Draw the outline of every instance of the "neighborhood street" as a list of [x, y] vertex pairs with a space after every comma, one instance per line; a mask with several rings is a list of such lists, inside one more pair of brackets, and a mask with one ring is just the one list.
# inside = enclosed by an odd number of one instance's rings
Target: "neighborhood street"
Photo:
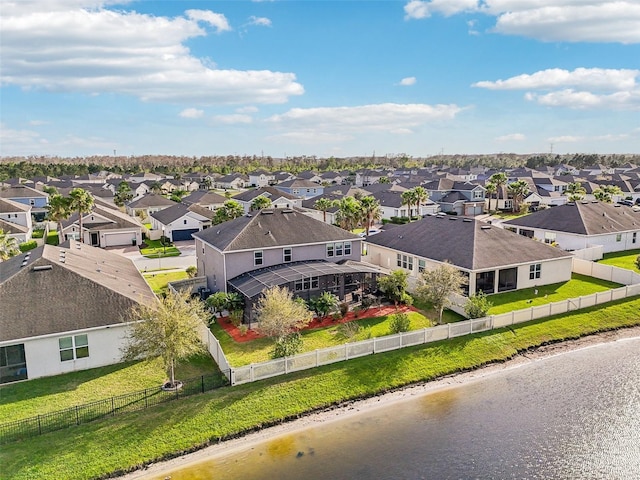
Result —
[[175, 242], [173, 245], [181, 251], [181, 256], [154, 258], [147, 258], [141, 255], [138, 247], [134, 246], [107, 248], [111, 251], [131, 259], [139, 270], [143, 272], [165, 269], [186, 269], [187, 267], [196, 265], [195, 246], [195, 241], [187, 241]]

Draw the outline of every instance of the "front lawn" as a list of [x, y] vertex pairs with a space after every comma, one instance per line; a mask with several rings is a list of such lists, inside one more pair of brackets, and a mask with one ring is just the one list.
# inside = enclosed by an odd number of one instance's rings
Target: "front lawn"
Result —
[[186, 271], [171, 271], [173, 272], [161, 273], [156, 272], [144, 273], [143, 276], [152, 289], [157, 294], [161, 294], [166, 292], [168, 283], [189, 278]]
[[58, 232], [56, 231], [49, 231], [47, 235], [46, 244], [51, 245], [57, 246], [59, 243], [59, 239]]
[[[301, 334], [303, 339], [303, 345], [301, 353], [339, 345], [349, 342], [354, 342], [370, 338], [390, 335], [391, 314], [385, 316], [364, 318], [347, 322], [361, 327], [357, 334], [349, 338], [342, 333], [346, 327], [339, 323], [327, 327], [303, 330]], [[267, 361], [271, 359], [270, 353], [274, 346], [273, 340], [266, 338], [261, 338], [246, 342], [238, 343], [217, 323], [211, 326], [211, 331], [219, 341], [227, 359], [233, 367], [237, 367]], [[411, 322], [410, 331], [432, 326], [432, 322], [419, 312], [407, 312]]]
[[178, 256], [182, 253], [170, 243], [165, 243], [164, 246], [160, 240], [151, 240], [147, 239], [145, 242], [146, 247], [140, 247], [140, 254], [148, 258], [160, 258]]
[[[0, 387], [0, 418], [8, 420], [16, 420], [29, 417], [123, 394], [160, 386], [167, 379], [166, 374], [159, 359], [125, 363], [4, 385]], [[203, 354], [195, 357], [186, 362], [178, 364], [176, 368], [176, 377], [185, 379], [194, 378], [204, 374], [210, 374], [218, 370], [209, 354]]]
[[493, 303], [493, 307], [489, 310], [488, 314], [494, 315], [551, 303], [587, 295], [620, 287], [620, 284], [587, 276], [573, 273], [571, 281], [566, 282], [529, 288], [515, 291], [489, 295], [486, 297]]
[[640, 270], [636, 265], [635, 262], [637, 258], [640, 254], [640, 249], [626, 251], [610, 253], [604, 254], [604, 258], [598, 262], [601, 263], [617, 267], [634, 271], [638, 273]]

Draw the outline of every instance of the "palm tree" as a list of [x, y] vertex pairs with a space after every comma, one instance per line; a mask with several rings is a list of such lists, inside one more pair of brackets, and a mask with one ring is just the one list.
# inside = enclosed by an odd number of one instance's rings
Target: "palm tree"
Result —
[[260, 210], [265, 208], [269, 208], [272, 204], [272, 202], [269, 198], [264, 196], [265, 195], [258, 195], [252, 202], [250, 207], [252, 211], [255, 210]]
[[357, 225], [361, 219], [361, 204], [353, 197], [344, 197], [337, 203], [338, 209], [336, 215], [336, 219], [340, 227], [349, 231], [353, 230]]
[[418, 186], [413, 188], [417, 210], [417, 214], [420, 218], [421, 213], [420, 212], [420, 208], [421, 204], [427, 201], [429, 197], [427, 190], [423, 186]]
[[160, 194], [162, 191], [162, 187], [161, 183], [157, 181], [153, 181], [150, 186], [151, 192], [156, 194]]
[[401, 197], [402, 201], [402, 205], [407, 205], [408, 207], [408, 214], [409, 222], [411, 222], [411, 209], [412, 205], [416, 203], [416, 199], [415, 190], [411, 189], [403, 192], [402, 191]]
[[82, 218], [82, 215], [91, 211], [94, 204], [94, 197], [87, 191], [81, 188], [73, 188], [69, 194], [70, 200], [69, 207], [71, 211], [78, 211], [79, 217], [80, 243], [83, 243]]
[[0, 261], [8, 260], [7, 259], [20, 253], [16, 239], [14, 237], [10, 237], [0, 228]]
[[61, 222], [70, 216], [71, 212], [70, 205], [70, 198], [58, 194], [54, 194], [49, 197], [48, 212], [48, 219], [56, 223], [57, 233], [58, 231], [59, 242], [61, 239], [61, 235], [62, 229]]
[[379, 202], [375, 198], [371, 196], [365, 196], [360, 200], [361, 210], [363, 218], [365, 225], [365, 238], [367, 238], [369, 233], [369, 229], [375, 220], [379, 220], [381, 217], [381, 211]]
[[[485, 190], [489, 200], [488, 209], [490, 212], [491, 210], [491, 198], [493, 194], [497, 192], [497, 185], [491, 182], [487, 182], [485, 185]], [[497, 198], [496, 200], [496, 209], [497, 207]]]
[[614, 195], [621, 195], [621, 190], [618, 186], [612, 185], [603, 185], [593, 191], [593, 193], [596, 199], [602, 202], [608, 203], [612, 203]]
[[513, 213], [519, 211], [521, 203], [526, 195], [530, 190], [529, 186], [527, 182], [523, 180], [517, 180], [517, 181], [510, 183], [507, 188], [509, 193], [513, 199], [513, 208], [512, 206]]
[[323, 212], [323, 220], [326, 224], [326, 213], [327, 211], [335, 206], [335, 202], [325, 197], [324, 197], [315, 201], [314, 206], [315, 209]]
[[244, 214], [244, 209], [237, 201], [233, 200], [228, 200], [224, 202], [222, 207], [217, 210], [213, 222], [217, 224], [240, 217]]
[[586, 189], [582, 185], [580, 182], [573, 182], [568, 184], [565, 192], [568, 196], [569, 201], [574, 202], [578, 201], [583, 199], [586, 193]]
[[498, 201], [501, 191], [502, 187], [507, 184], [508, 180], [507, 175], [503, 172], [498, 172], [491, 175], [488, 182], [495, 184], [496, 188], [496, 211], [498, 208]]

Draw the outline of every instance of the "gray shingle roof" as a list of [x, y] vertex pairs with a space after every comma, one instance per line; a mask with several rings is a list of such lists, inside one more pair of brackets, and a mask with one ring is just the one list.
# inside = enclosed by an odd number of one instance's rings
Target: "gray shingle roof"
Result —
[[190, 204], [176, 203], [175, 205], [151, 214], [151, 216], [163, 224], [166, 225], [182, 217], [190, 212], [193, 212], [211, 220], [215, 216], [215, 212], [207, 209], [196, 204]]
[[504, 222], [504, 224], [560, 232], [564, 232], [585, 235], [592, 235], [640, 230], [640, 212], [635, 212], [630, 207], [620, 206], [599, 202], [575, 202], [536, 212], [526, 216]]
[[254, 215], [241, 217], [193, 234], [194, 237], [200, 239], [221, 251], [230, 251], [277, 247], [289, 245], [299, 245], [334, 241], [355, 240], [361, 239], [357, 236], [336, 226], [330, 225], [306, 215], [295, 209], [264, 209]]
[[171, 206], [177, 203], [160, 195], [151, 193], [146, 195], [145, 195], [140, 198], [133, 201], [127, 205], [131, 208], [144, 208], [162, 206]]
[[567, 257], [571, 257], [570, 253], [514, 233], [470, 218], [438, 215], [428, 216], [421, 220], [397, 227], [368, 238], [368, 243], [379, 245], [417, 256], [442, 262], [447, 261], [459, 267], [470, 270], [479, 270], [523, 263]]
[[4, 341], [121, 323], [123, 317], [131, 307], [139, 303], [154, 305], [157, 299], [146, 282], [130, 259], [104, 250], [75, 242], [71, 242], [58, 246], [45, 245], [3, 262], [0, 271], [0, 303], [2, 307], [0, 318], [0, 341]]

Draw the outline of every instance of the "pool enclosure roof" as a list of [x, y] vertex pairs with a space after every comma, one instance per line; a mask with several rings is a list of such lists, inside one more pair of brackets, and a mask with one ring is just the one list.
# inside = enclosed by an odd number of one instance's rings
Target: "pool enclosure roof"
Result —
[[355, 261], [346, 261], [342, 263], [336, 263], [320, 260], [318, 261], [309, 261], [281, 264], [245, 273], [229, 280], [228, 284], [248, 298], [253, 298], [257, 296], [266, 288], [291, 283], [305, 278], [339, 274], [370, 273], [384, 273], [380, 268]]

